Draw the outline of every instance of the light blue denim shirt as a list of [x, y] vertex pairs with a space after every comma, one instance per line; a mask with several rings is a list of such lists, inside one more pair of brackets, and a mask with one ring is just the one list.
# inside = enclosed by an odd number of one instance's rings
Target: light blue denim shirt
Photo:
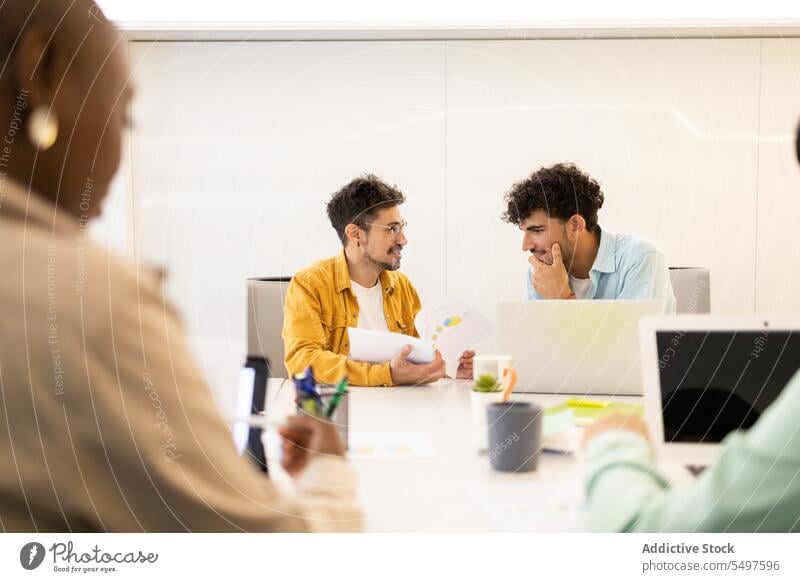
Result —
[[[632, 236], [616, 234], [600, 229], [600, 241], [597, 255], [590, 271], [591, 283], [585, 299], [659, 299], [664, 301], [665, 313], [675, 313], [676, 301], [670, 280], [668, 267], [661, 251], [652, 242]], [[527, 271], [527, 298], [533, 300], [542, 298], [532, 286], [532, 266]]]
[[638, 433], [627, 430], [609, 430], [598, 435], [589, 442], [586, 449], [586, 488], [589, 505], [589, 524], [594, 531], [693, 532], [785, 532], [800, 531], [800, 431], [797, 426], [800, 415], [800, 372], [790, 381], [781, 394], [749, 430], [735, 432], [725, 437], [717, 460], [690, 486], [672, 487], [658, 469], [649, 442]]

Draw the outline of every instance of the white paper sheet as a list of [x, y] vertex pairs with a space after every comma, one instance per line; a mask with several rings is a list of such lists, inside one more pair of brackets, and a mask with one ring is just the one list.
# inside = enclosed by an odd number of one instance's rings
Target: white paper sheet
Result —
[[347, 453], [347, 459], [393, 458], [393, 459], [433, 457], [435, 452], [432, 444], [424, 433], [402, 432], [351, 432], [349, 436], [349, 449]]
[[350, 348], [350, 360], [374, 363], [382, 363], [390, 361], [398, 355], [406, 345], [412, 346], [412, 351], [407, 360], [415, 364], [422, 364], [429, 363], [433, 360], [434, 352], [433, 344], [429, 341], [402, 334], [383, 331], [352, 328], [348, 328]]
[[446, 303], [429, 309], [424, 309], [418, 314], [415, 324], [422, 337], [432, 342], [435, 348], [441, 352], [446, 364], [448, 376], [455, 378], [460, 358], [464, 351], [473, 350], [479, 353], [490, 353], [494, 352], [495, 336], [495, 326], [489, 319], [466, 303]]

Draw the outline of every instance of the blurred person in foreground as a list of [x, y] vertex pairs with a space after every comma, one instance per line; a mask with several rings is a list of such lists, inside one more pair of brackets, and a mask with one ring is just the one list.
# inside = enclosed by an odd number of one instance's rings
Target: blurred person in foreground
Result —
[[[587, 459], [586, 478], [590, 525], [595, 531], [695, 532], [800, 532], [800, 434], [797, 417], [800, 412], [800, 373], [798, 371], [776, 400], [750, 429], [731, 433], [724, 439], [718, 458], [688, 487], [672, 487], [656, 465], [646, 424], [640, 417], [615, 414], [602, 419], [587, 429], [584, 439]], [[796, 154], [800, 163], [800, 128], [797, 129]]]
[[355, 500], [355, 477], [343, 460], [344, 448], [332, 424], [309, 417], [292, 417], [283, 429], [284, 467], [296, 480], [297, 493], [283, 494], [249, 461], [239, 455], [206, 383], [192, 359], [176, 312], [165, 302], [158, 276], [88, 240], [87, 223], [98, 215], [119, 164], [131, 95], [125, 41], [91, 0], [7, 0], [0, 4], [0, 262], [3, 275], [0, 294], [0, 528], [8, 531], [336, 531], [361, 529], [361, 514]]

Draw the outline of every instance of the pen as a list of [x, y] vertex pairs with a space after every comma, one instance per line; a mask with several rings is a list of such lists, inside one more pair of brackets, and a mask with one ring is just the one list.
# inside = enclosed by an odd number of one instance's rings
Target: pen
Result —
[[298, 404], [302, 410], [310, 414], [318, 415], [320, 408], [317, 404], [317, 395], [315, 390], [309, 388], [309, 374], [303, 372], [292, 376], [295, 383]]
[[329, 418], [331, 418], [342, 397], [347, 391], [348, 381], [346, 376], [337, 384], [335, 393], [332, 397], [325, 415]]
[[306, 369], [306, 390], [310, 398], [313, 398], [316, 408], [317, 413], [321, 414], [324, 409], [321, 394], [316, 387], [316, 383], [311, 366]]
[[286, 426], [285, 422], [267, 418], [259, 415], [252, 415], [244, 417], [236, 417], [228, 418], [227, 420], [229, 424], [244, 423], [253, 428], [262, 428], [273, 427], [280, 428]]
[[601, 402], [589, 400], [579, 399], [567, 399], [567, 405], [571, 407], [596, 408], [606, 408], [609, 404]]
[[296, 394], [295, 403], [299, 405], [303, 398], [304, 398], [305, 392], [303, 381], [305, 376], [304, 373], [300, 373], [292, 375], [292, 379], [294, 383], [295, 387]]
[[508, 377], [508, 380], [502, 394], [501, 400], [503, 403], [507, 402], [512, 392], [517, 380], [517, 374], [513, 367], [508, 367], [503, 372], [503, 378]]

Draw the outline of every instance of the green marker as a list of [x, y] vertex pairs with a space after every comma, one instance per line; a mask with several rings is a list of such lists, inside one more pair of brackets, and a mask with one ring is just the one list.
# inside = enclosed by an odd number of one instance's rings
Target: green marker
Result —
[[348, 387], [347, 377], [345, 377], [337, 384], [335, 393], [332, 397], [325, 415], [329, 418], [331, 418], [343, 395], [347, 393], [347, 385]]

